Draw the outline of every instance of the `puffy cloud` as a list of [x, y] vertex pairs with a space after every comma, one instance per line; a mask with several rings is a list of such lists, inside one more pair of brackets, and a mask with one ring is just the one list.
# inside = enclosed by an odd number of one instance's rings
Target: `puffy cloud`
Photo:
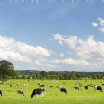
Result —
[[82, 66], [86, 66], [90, 64], [86, 61], [84, 60], [75, 60], [71, 58], [67, 58], [69, 59], [58, 60], [54, 60], [51, 62], [55, 63], [60, 64], [58, 63], [69, 64]]
[[49, 50], [46, 49], [40, 46], [35, 47], [31, 45], [29, 45], [25, 43], [17, 41], [16, 42], [13, 38], [3, 37], [5, 36], [0, 36], [0, 59], [3, 59], [16, 61], [31, 62], [32, 62], [32, 58], [41, 57], [45, 57], [50, 56], [50, 54]]
[[[71, 58], [60, 60], [58, 59], [53, 61], [53, 62], [58, 63], [68, 64], [72, 64], [76, 66], [84, 65], [90, 68], [90, 67], [94, 67], [95, 68], [96, 66], [96, 70], [99, 66], [102, 66], [104, 61], [103, 62], [104, 58], [104, 42], [100, 41], [96, 41], [94, 38], [94, 36], [89, 36], [87, 40], [86, 38], [85, 40], [80, 38], [76, 36], [64, 36], [60, 35], [59, 37], [62, 37], [61, 42], [62, 40], [63, 45], [66, 44], [69, 48], [69, 53], [74, 53], [74, 57], [72, 57], [77, 59], [79, 60], [71, 59]], [[61, 39], [59, 38], [56, 40], [58, 41]], [[99, 61], [99, 65], [97, 65], [98, 63]]]
[[95, 22], [92, 22], [92, 24], [95, 28], [96, 27], [99, 25]]
[[54, 40], [58, 40], [59, 44], [62, 45], [64, 43], [68, 44], [70, 46], [68, 47], [75, 48], [77, 40], [77, 36], [72, 36], [66, 37], [59, 34], [54, 34], [53, 37]]

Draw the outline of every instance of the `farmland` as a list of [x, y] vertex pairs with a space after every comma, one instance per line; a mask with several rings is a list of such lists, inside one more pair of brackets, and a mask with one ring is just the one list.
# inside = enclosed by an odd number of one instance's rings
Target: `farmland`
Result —
[[[3, 94], [3, 96], [0, 96], [0, 104], [64, 104], [93, 104], [91, 103], [98, 104], [103, 104], [104, 100], [104, 92], [95, 91], [97, 92], [95, 92], [93, 87], [89, 87], [88, 91], [87, 89], [86, 91], [83, 86], [90, 84], [102, 86], [103, 80], [88, 80], [86, 83], [85, 80], [53, 80], [43, 80], [45, 81], [37, 80], [19, 80], [8, 80], [3, 87], [3, 85], [0, 85], [0, 89], [2, 90]], [[33, 89], [38, 88], [39, 88], [39, 85], [36, 84], [40, 83], [46, 85], [45, 90], [45, 95], [43, 99], [40, 94], [37, 99], [36, 95], [33, 99], [30, 98], [31, 92], [32, 94]], [[56, 87], [58, 86], [62, 86], [66, 88], [68, 92], [68, 94], [62, 93], [60, 93], [58, 88]], [[73, 89], [74, 86], [75, 88], [75, 84], [79, 82], [82, 83], [82, 87], [79, 87], [80, 90], [78, 91]], [[25, 96], [19, 95], [18, 96], [16, 90], [18, 89], [22, 89], [24, 92]], [[20, 83], [19, 86], [15, 87], [15, 83]], [[10, 85], [14, 85], [14, 87], [10, 88]], [[49, 85], [53, 86], [53, 88], [48, 87]], [[23, 84], [28, 84], [27, 86], [23, 86]], [[103, 89], [104, 91], [104, 88], [102, 87]]]

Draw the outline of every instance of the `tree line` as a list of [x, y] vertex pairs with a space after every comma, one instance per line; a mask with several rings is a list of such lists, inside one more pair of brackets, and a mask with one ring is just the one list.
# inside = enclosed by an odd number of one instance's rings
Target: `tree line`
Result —
[[52, 71], [48, 72], [44, 71], [41, 71], [37, 73], [17, 73], [14, 69], [14, 67], [12, 63], [8, 61], [5, 60], [1, 61], [0, 62], [0, 80], [1, 80], [3, 85], [5, 84], [3, 83], [9, 79], [26, 79], [31, 80], [29, 79], [35, 80], [39, 79], [40, 80], [52, 80], [50, 79], [55, 80], [75, 80], [90, 79], [104, 79], [104, 73], [99, 73], [101, 72], [97, 73], [88, 73], [74, 72], [66, 73], [68, 72], [64, 73], [63, 73]]
[[56, 80], [75, 80], [90, 79], [104, 79], [104, 73], [99, 73], [101, 72], [97, 73], [88, 73], [74, 72], [67, 73], [53, 72], [55, 71], [49, 72], [42, 71], [34, 74], [28, 74], [30, 73], [25, 74], [27, 73], [18, 74], [16, 77], [16, 79], [34, 79], [32, 80], [38, 79], [43, 80], [41, 79], [46, 80], [51, 80], [49, 79]]

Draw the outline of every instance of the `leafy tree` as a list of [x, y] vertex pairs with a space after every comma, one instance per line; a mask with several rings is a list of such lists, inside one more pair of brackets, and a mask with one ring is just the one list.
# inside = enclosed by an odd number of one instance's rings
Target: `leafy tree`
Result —
[[3, 86], [4, 84], [4, 82], [8, 80], [10, 78], [11, 78], [16, 75], [16, 72], [14, 71], [14, 67], [12, 63], [5, 60], [1, 61], [0, 62], [0, 81], [1, 79]]

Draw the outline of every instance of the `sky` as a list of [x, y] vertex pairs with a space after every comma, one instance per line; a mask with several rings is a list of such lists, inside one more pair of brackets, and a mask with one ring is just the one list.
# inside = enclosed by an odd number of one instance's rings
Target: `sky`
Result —
[[104, 72], [104, 0], [0, 0], [0, 60], [6, 60], [12, 62], [15, 70], [25, 70], [58, 71], [76, 71], [91, 72], [95, 71], [100, 72]]

